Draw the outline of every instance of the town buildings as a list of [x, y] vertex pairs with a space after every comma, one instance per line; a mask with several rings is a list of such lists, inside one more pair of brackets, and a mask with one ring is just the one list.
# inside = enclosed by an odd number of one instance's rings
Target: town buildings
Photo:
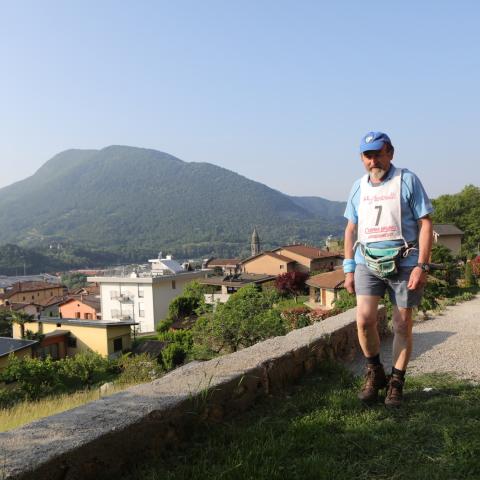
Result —
[[167, 317], [169, 304], [173, 299], [182, 294], [186, 284], [194, 280], [204, 278], [208, 270], [187, 271], [169, 255], [165, 258], [150, 259], [151, 271], [134, 272], [124, 276], [100, 276], [88, 277], [88, 281], [97, 283], [100, 287], [102, 320], [109, 321], [133, 321], [138, 325], [136, 329], [138, 333], [154, 332], [159, 322]]

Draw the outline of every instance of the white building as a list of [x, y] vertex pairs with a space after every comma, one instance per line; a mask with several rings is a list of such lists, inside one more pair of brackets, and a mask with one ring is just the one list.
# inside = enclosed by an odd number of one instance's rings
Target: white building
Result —
[[159, 322], [167, 317], [169, 304], [173, 299], [182, 294], [186, 284], [197, 279], [204, 278], [208, 270], [187, 271], [177, 262], [168, 255], [166, 259], [161, 258], [150, 260], [151, 272], [141, 274], [133, 273], [128, 276], [100, 276], [88, 277], [87, 281], [98, 283], [100, 288], [102, 319], [107, 321], [116, 320], [130, 320], [138, 322], [137, 333], [154, 332]]

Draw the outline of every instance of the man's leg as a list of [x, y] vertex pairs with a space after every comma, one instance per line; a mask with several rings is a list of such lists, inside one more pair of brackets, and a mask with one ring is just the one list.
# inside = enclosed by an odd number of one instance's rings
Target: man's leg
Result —
[[393, 325], [394, 335], [392, 351], [392, 373], [389, 383], [385, 400], [385, 405], [399, 407], [402, 403], [406, 369], [411, 356], [413, 340], [413, 332], [412, 334], [413, 320], [412, 315], [413, 307], [419, 305], [423, 292], [422, 288], [412, 290], [408, 289], [408, 283], [413, 267], [401, 268], [396, 277], [390, 280], [388, 289], [391, 300], [394, 305], [393, 316]]
[[366, 358], [378, 355], [380, 351], [380, 339], [377, 325], [378, 307], [380, 297], [376, 296], [358, 295], [357, 298], [357, 325], [359, 342], [363, 353]]
[[367, 371], [364, 384], [361, 391], [358, 396], [360, 400], [367, 402], [375, 402], [378, 398], [378, 391], [386, 386], [387, 382], [383, 366], [380, 361], [380, 340], [377, 323], [378, 313], [379, 296], [361, 295], [357, 295], [357, 326], [359, 342], [363, 353], [367, 361]]
[[412, 352], [413, 338], [412, 328], [413, 324], [412, 313], [412, 308], [400, 308], [394, 305], [393, 316], [393, 327], [394, 333], [392, 353], [392, 366], [397, 370], [405, 372]]

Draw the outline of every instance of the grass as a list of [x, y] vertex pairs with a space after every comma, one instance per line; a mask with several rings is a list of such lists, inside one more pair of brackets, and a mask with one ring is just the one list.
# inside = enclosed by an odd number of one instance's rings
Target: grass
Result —
[[[162, 451], [154, 462], [140, 466], [121, 480], [244, 479], [316, 479], [354, 480], [391, 479], [428, 480], [479, 479], [480, 473], [480, 387], [441, 374], [407, 379], [406, 404], [399, 410], [388, 410], [381, 404], [368, 408], [359, 404], [355, 395], [361, 382], [339, 366], [330, 365], [305, 380], [288, 395], [267, 399], [242, 417], [220, 424], [203, 424], [184, 447], [171, 452]], [[423, 391], [428, 386], [432, 391]]]
[[128, 385], [120, 385], [118, 384], [109, 389], [105, 395], [101, 395], [99, 388], [78, 391], [74, 393], [47, 397], [37, 401], [22, 401], [7, 409], [0, 409], [0, 432], [12, 429], [41, 418], [65, 411], [98, 399], [104, 396], [113, 394], [128, 387]]

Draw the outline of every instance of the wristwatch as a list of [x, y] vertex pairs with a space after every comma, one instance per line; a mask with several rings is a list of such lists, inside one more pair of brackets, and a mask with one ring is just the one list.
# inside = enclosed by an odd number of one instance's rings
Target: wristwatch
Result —
[[429, 273], [430, 271], [430, 264], [428, 263], [418, 263], [417, 266], [421, 268], [423, 272]]

